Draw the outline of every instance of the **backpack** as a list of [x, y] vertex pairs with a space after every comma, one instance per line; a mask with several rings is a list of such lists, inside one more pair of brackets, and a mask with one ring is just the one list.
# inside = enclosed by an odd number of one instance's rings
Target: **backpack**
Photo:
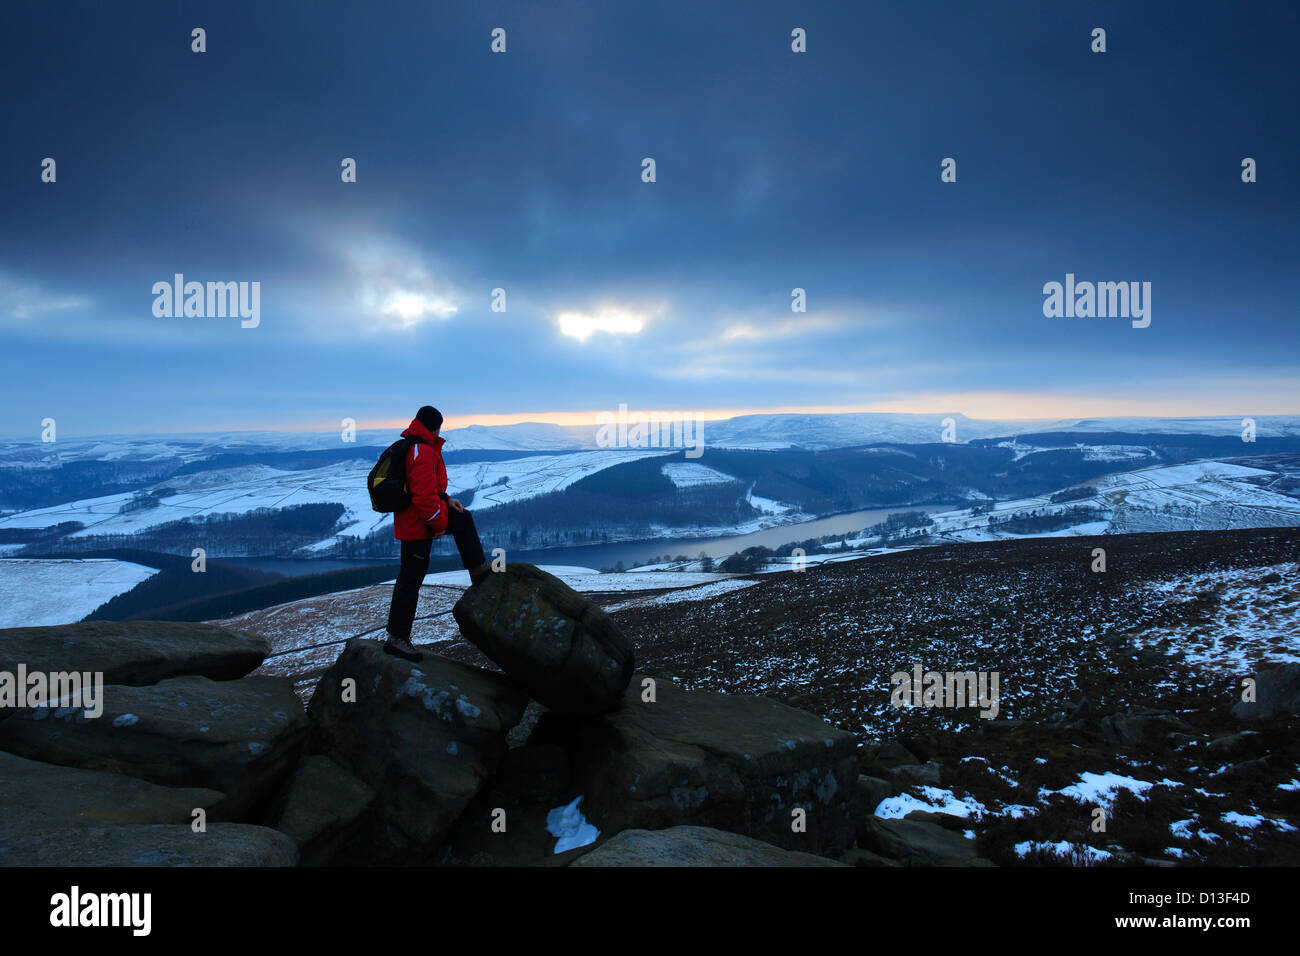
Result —
[[394, 513], [410, 506], [412, 499], [406, 484], [406, 462], [407, 452], [413, 443], [429, 444], [420, 439], [402, 438], [388, 447], [381, 455], [369, 474], [367, 482], [372, 509], [380, 513]]

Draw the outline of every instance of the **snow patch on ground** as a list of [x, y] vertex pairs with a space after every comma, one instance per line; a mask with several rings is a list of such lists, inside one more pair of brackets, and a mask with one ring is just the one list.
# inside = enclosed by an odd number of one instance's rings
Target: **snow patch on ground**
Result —
[[682, 461], [674, 461], [663, 464], [661, 471], [677, 488], [692, 487], [707, 484], [727, 483], [736, 481], [736, 478], [696, 462]]
[[917, 787], [924, 799], [906, 793], [882, 800], [873, 811], [875, 816], [884, 818], [901, 819], [914, 810], [946, 814], [966, 818], [979, 819], [989, 812], [987, 808], [972, 797], [968, 796], [960, 799], [950, 790], [929, 786]]
[[[1300, 562], [1174, 575], [1158, 581], [1147, 581], [1130, 588], [1130, 596], [1153, 611], [1199, 600], [1204, 607], [1201, 623], [1188, 627], [1180, 623], [1176, 628], [1154, 626], [1133, 635], [1135, 647], [1149, 648], [1167, 644], [1187, 661], [1233, 672], [1249, 670], [1263, 662], [1300, 662]], [[1281, 579], [1266, 585], [1260, 579], [1274, 575]], [[1202, 595], [1213, 595], [1213, 601], [1207, 606]]]
[[798, 508], [772, 499], [753, 495], [752, 490], [746, 494], [746, 500], [755, 510], [764, 514], [775, 515], [785, 515], [798, 513]]
[[1083, 865], [1112, 859], [1113, 855], [1107, 851], [1094, 848], [1084, 844], [1077, 844], [1062, 840], [1057, 842], [1037, 841], [1025, 841], [1014, 845], [1014, 852], [1022, 858], [1035, 851], [1046, 852], [1063, 859], [1077, 861]]
[[1147, 790], [1158, 785], [1178, 785], [1176, 781], [1165, 780], [1159, 784], [1140, 780], [1111, 772], [1099, 774], [1083, 771], [1078, 782], [1058, 791], [1040, 790], [1039, 797], [1041, 798], [1056, 794], [1069, 797], [1081, 803], [1102, 806], [1109, 810], [1120, 790], [1127, 790], [1139, 797]]

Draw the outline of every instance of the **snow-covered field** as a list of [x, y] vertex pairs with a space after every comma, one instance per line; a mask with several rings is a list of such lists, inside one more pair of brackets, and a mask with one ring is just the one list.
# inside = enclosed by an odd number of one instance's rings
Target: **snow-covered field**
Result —
[[735, 477], [718, 471], [696, 462], [684, 461], [672, 461], [664, 464], [661, 470], [678, 488], [695, 486], [706, 484], [726, 483], [736, 481]]
[[0, 558], [0, 628], [27, 626], [43, 626], [72, 623], [80, 620], [117, 595], [125, 592], [157, 573], [156, 569], [114, 559], [34, 559]]
[[1103, 444], [1093, 445], [1074, 444], [1066, 446], [1053, 446], [1021, 443], [1013, 438], [997, 443], [997, 447], [1007, 448], [1015, 453], [1015, 460], [1019, 460], [1029, 455], [1055, 450], [1084, 450], [1083, 459], [1089, 461], [1126, 462], [1137, 462], [1155, 456], [1154, 450], [1144, 446]]

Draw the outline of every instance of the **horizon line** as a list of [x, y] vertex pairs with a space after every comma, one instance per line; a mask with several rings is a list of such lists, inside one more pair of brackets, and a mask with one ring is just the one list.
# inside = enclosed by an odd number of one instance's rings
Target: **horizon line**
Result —
[[[1131, 418], [1145, 418], [1159, 421], [1289, 417], [1300, 416], [1300, 412], [1277, 412], [1273, 411], [1176, 413], [1113, 412], [1098, 414], [1039, 415], [1035, 416], [971, 414], [950, 409], [918, 411], [893, 408], [850, 406], [787, 406], [764, 409], [666, 410], [629, 408], [629, 414], [648, 416], [652, 421], [677, 416], [691, 416], [700, 421], [725, 421], [748, 416], [808, 415], [823, 416], [859, 414], [863, 415], [960, 416], [968, 420], [1025, 424], [1091, 420], [1098, 421]], [[598, 426], [599, 416], [617, 415], [618, 411], [603, 409], [598, 411], [521, 413], [479, 413], [445, 417], [442, 434], [474, 426], [492, 428], [524, 424], [556, 425], [563, 427]], [[75, 438], [210, 435], [231, 433], [321, 434], [340, 431], [341, 425], [314, 422], [289, 425], [237, 425], [190, 430], [98, 431], [71, 434]], [[371, 419], [355, 424], [356, 432], [404, 429], [411, 419], [403, 418]], [[6, 441], [40, 441], [11, 433], [0, 438]]]

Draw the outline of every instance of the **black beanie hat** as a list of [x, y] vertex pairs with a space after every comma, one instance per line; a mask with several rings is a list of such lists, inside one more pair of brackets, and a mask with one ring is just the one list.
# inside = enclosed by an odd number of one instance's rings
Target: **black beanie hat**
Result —
[[437, 409], [432, 406], [427, 405], [420, 408], [416, 415], [416, 419], [431, 432], [436, 432], [440, 429], [443, 422], [443, 416]]

